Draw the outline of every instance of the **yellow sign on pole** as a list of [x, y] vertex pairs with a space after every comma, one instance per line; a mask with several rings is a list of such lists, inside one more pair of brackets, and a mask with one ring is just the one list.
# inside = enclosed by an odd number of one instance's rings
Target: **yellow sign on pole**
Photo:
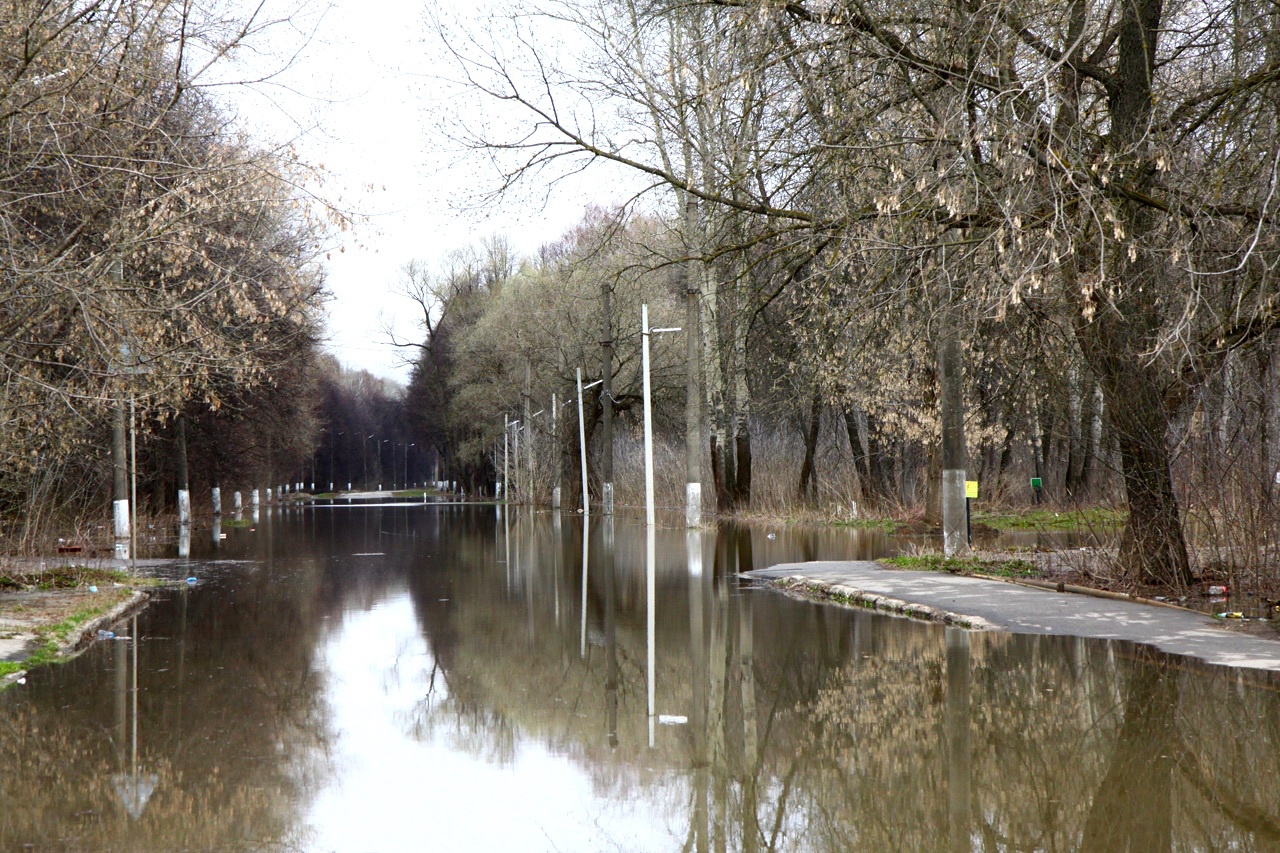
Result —
[[967, 481], [965, 482], [966, 492], [966, 498], [971, 499], [978, 499], [978, 488], [979, 484], [978, 481]]

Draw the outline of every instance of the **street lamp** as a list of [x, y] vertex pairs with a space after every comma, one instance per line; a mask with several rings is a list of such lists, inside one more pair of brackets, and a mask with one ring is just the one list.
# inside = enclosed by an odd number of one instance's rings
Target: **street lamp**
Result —
[[597, 380], [584, 386], [582, 382], [582, 368], [576, 368], [577, 396], [577, 401], [579, 421], [580, 453], [582, 488], [582, 501], [584, 520], [589, 514], [589, 499], [584, 415], [583, 402], [583, 391], [602, 383], [604, 380]]
[[648, 323], [648, 311], [647, 304], [642, 304], [642, 351], [643, 397], [646, 515], [646, 525], [653, 526], [655, 522], [651, 400], [650, 365], [650, 339], [652, 335], [677, 332], [682, 330], [678, 327], [650, 329]]
[[508, 415], [504, 415], [504, 436], [503, 459], [503, 474], [502, 493], [504, 501], [510, 501], [508, 472], [509, 468], [508, 458], [510, 447], [510, 431], [512, 427], [516, 427], [520, 424], [519, 420], [511, 421]]

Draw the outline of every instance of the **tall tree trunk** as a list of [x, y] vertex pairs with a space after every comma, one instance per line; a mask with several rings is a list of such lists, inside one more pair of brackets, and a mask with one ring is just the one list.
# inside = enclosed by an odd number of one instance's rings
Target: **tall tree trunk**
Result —
[[175, 420], [175, 448], [177, 480], [177, 489], [181, 491], [189, 490], [188, 460], [186, 434], [186, 419], [184, 414], [179, 413]]
[[118, 501], [127, 501], [129, 497], [126, 414], [124, 404], [120, 404], [113, 410], [112, 433], [113, 485], [113, 500]]
[[733, 340], [734, 377], [733, 384], [733, 414], [732, 418], [735, 459], [735, 479], [733, 485], [733, 503], [736, 508], [749, 506], [751, 493], [751, 453], [750, 432], [751, 401], [747, 377], [746, 333], [747, 325], [742, 319], [741, 311], [736, 311], [734, 317]]
[[1162, 261], [1143, 244], [1156, 226], [1152, 210], [1134, 199], [1132, 194], [1148, 192], [1154, 182], [1147, 137], [1153, 102], [1152, 79], [1162, 13], [1162, 0], [1129, 0], [1120, 6], [1116, 83], [1108, 94], [1112, 132], [1108, 138], [1111, 161], [1120, 165], [1111, 179], [1131, 192], [1114, 203], [1115, 236], [1103, 235], [1106, 267], [1120, 287], [1103, 289], [1093, 317], [1077, 321], [1077, 336], [1086, 359], [1101, 382], [1119, 448], [1130, 518], [1121, 544], [1120, 559], [1134, 579], [1162, 585], [1183, 586], [1192, 581], [1178, 504], [1173, 489], [1167, 432], [1169, 423], [1158, 369], [1148, 354], [1154, 349], [1153, 330], [1159, 329], [1159, 300], [1165, 289]]
[[[965, 486], [966, 474], [966, 449], [964, 431], [962, 348], [953, 317], [947, 323], [937, 347], [937, 360], [940, 389], [941, 441], [941, 517], [944, 540], [944, 553], [949, 556], [967, 549]], [[952, 312], [957, 310], [953, 305], [942, 310]]]
[[704, 344], [703, 357], [703, 373], [705, 384], [705, 394], [710, 423], [709, 443], [711, 452], [711, 464], [717, 509], [723, 512], [730, 511], [732, 505], [726, 476], [725, 453], [733, 451], [728, 446], [726, 425], [725, 388], [725, 378], [719, 316], [719, 300], [718, 285], [714, 275], [703, 275], [702, 326]]
[[1264, 472], [1264, 493], [1274, 500], [1280, 496], [1280, 483], [1276, 483], [1280, 475], [1280, 334], [1273, 334], [1269, 337], [1265, 364], [1264, 399], [1264, 409], [1265, 413], [1264, 430], [1265, 467]]
[[[700, 304], [701, 289], [698, 268], [690, 261], [683, 265], [686, 306], [685, 324], [686, 352], [686, 409], [685, 413], [686, 509], [686, 528], [701, 527], [702, 513], [701, 462], [703, 410], [702, 384], [703, 368], [702, 355], [706, 330], [701, 321]], [[687, 219], [693, 219], [695, 214], [686, 210]], [[697, 206], [691, 199], [687, 204]]]
[[820, 430], [822, 407], [822, 396], [819, 390], [814, 389], [805, 436], [805, 454], [800, 473], [797, 495], [801, 501], [812, 501], [816, 496], [816, 451]]
[[1071, 498], [1077, 498], [1082, 490], [1084, 479], [1085, 462], [1087, 455], [1087, 431], [1090, 401], [1086, 404], [1086, 394], [1088, 390], [1078, 365], [1073, 363], [1068, 372], [1068, 449], [1064, 485], [1065, 494]]

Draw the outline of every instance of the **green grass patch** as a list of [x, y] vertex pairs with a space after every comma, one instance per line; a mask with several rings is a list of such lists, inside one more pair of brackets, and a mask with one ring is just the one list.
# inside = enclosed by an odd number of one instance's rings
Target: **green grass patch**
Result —
[[921, 571], [934, 571], [961, 574], [980, 574], [1012, 578], [1033, 578], [1039, 575], [1037, 567], [1030, 561], [1019, 559], [998, 560], [973, 557], [948, 557], [939, 554], [903, 555], [878, 561], [896, 568]]
[[893, 519], [881, 518], [859, 518], [855, 519], [837, 521], [833, 522], [833, 526], [853, 529], [882, 530], [888, 532], [893, 532], [900, 526], [901, 522]]
[[394, 497], [401, 498], [420, 498], [429, 493], [424, 489], [410, 489], [408, 490], [403, 490], [395, 491], [392, 493]]
[[977, 512], [973, 513], [973, 520], [999, 529], [1020, 530], [1112, 529], [1123, 526], [1127, 521], [1127, 511], [1102, 507], [1075, 510], [1055, 511], [1046, 509], [1030, 510], [1014, 513], [999, 513]]
[[39, 666], [62, 662], [70, 658], [62, 654], [61, 647], [78, 628], [107, 612], [121, 600], [121, 596], [114, 596], [104, 603], [79, 611], [57, 623], [42, 628], [36, 632], [37, 644], [31, 654], [21, 661], [12, 662], [8, 661], [0, 662], [0, 679], [15, 672], [30, 670]]
[[239, 519], [224, 519], [220, 523], [221, 528], [246, 528], [252, 526], [252, 520], [243, 518]]
[[136, 580], [127, 573], [119, 570], [67, 565], [54, 568], [34, 571], [12, 570], [0, 571], [0, 590], [43, 590], [70, 589], [91, 585], [115, 583], [127, 584]]

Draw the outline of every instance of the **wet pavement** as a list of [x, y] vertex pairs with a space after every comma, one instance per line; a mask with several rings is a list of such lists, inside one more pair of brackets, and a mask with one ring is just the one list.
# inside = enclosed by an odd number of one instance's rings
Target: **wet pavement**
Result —
[[815, 584], [883, 610], [902, 612], [906, 605], [922, 605], [952, 616], [974, 628], [999, 630], [1024, 634], [1048, 634], [1141, 643], [1171, 654], [1190, 656], [1215, 665], [1280, 671], [1280, 640], [1253, 636], [1232, 629], [1213, 617], [1180, 608], [1040, 589], [1002, 581], [930, 572], [888, 569], [869, 561], [786, 563], [750, 572], [749, 576], [773, 580], [792, 578]]

